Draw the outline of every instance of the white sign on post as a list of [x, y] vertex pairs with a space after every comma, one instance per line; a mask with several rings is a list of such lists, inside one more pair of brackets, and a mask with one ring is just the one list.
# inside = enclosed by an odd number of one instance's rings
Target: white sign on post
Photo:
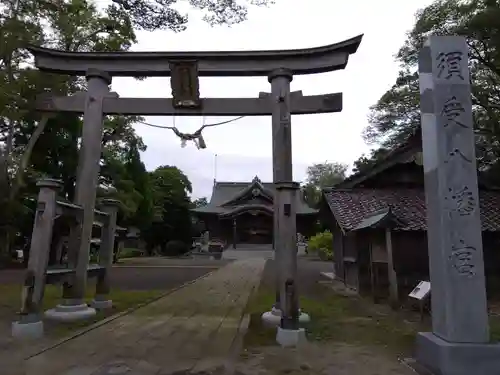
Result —
[[431, 285], [429, 281], [420, 281], [418, 285], [410, 292], [409, 297], [411, 297], [421, 301], [422, 300], [429, 295], [429, 294], [431, 290]]

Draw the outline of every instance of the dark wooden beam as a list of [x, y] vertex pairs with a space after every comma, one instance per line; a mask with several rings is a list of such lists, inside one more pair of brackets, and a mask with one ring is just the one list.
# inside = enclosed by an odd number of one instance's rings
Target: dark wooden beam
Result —
[[[175, 108], [172, 98], [126, 98], [108, 97], [103, 100], [103, 113], [111, 115], [137, 115], [160, 116], [258, 116], [271, 115], [274, 103], [268, 94], [260, 98], [207, 98], [201, 99], [201, 108]], [[314, 114], [340, 112], [342, 108], [342, 93], [338, 93], [322, 95], [304, 96], [293, 92], [290, 98], [290, 114]], [[79, 94], [67, 97], [44, 95], [37, 100], [37, 110], [45, 112], [64, 112], [83, 113], [85, 102], [85, 95]]]

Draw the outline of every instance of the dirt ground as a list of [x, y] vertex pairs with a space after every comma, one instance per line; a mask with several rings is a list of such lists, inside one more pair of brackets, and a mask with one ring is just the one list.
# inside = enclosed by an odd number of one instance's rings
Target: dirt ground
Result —
[[298, 348], [285, 349], [275, 346], [257, 347], [244, 351], [235, 367], [237, 375], [337, 375], [410, 375], [414, 373], [403, 365], [372, 348], [365, 348], [357, 346], [334, 343], [320, 343], [310, 342]]
[[[259, 311], [272, 302], [273, 297], [270, 291], [274, 290], [275, 263], [271, 261], [267, 263], [257, 296], [253, 302], [255, 311], [249, 306], [250, 324], [244, 340], [243, 348], [235, 366], [236, 375], [351, 375], [410, 375], [415, 373], [400, 362], [399, 357], [407, 353], [408, 341], [414, 342], [406, 333], [414, 330], [413, 323], [404, 321], [393, 324], [390, 310], [382, 306], [370, 306], [347, 297], [335, 297], [333, 289], [328, 287], [326, 279], [319, 273], [331, 271], [332, 264], [325, 262], [306, 260], [299, 260], [298, 267], [297, 283], [302, 302], [301, 306], [311, 315], [311, 323], [306, 327], [308, 335], [307, 343], [297, 348], [280, 348], [275, 341], [276, 329], [264, 329], [261, 324]], [[334, 299], [326, 298], [329, 294]]]

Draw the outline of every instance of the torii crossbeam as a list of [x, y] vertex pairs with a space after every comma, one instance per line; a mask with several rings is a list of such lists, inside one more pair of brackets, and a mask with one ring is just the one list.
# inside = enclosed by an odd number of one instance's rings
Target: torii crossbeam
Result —
[[[36, 67], [42, 71], [77, 76], [86, 75], [89, 91], [66, 97], [48, 96], [40, 97], [36, 107], [41, 111], [84, 113], [84, 121], [75, 195], [75, 203], [83, 208], [83, 222], [80, 231], [74, 235], [76, 246], [69, 251], [75, 269], [74, 278], [64, 293], [68, 314], [83, 315], [78, 308], [87, 306], [83, 303], [85, 290], [91, 234], [100, 162], [104, 114], [178, 116], [252, 116], [271, 115], [273, 140], [273, 178], [275, 185], [274, 208], [275, 258], [278, 265], [278, 306], [282, 310], [281, 325], [278, 331], [278, 342], [284, 330], [298, 332], [298, 298], [295, 287], [296, 271], [296, 229], [295, 206], [298, 184], [293, 181], [291, 143], [291, 114], [307, 114], [337, 112], [342, 111], [342, 93], [321, 95], [303, 96], [301, 92], [290, 93], [290, 83], [295, 75], [322, 73], [344, 69], [351, 54], [356, 52], [362, 39], [362, 35], [338, 43], [314, 48], [288, 50], [258, 51], [162, 52], [69, 52], [29, 46], [28, 50], [34, 55]], [[233, 76], [267, 76], [271, 86], [271, 93], [261, 93], [257, 98], [201, 98], [199, 91], [199, 78], [204, 76], [218, 77]], [[119, 98], [116, 93], [110, 93], [109, 86], [114, 76], [149, 77], [171, 77], [172, 98]]]
[[[267, 93], [260, 93], [260, 98], [202, 98], [200, 108], [176, 108], [173, 98], [121, 98], [111, 94], [103, 99], [102, 108], [103, 114], [115, 115], [183, 116], [257, 116], [272, 115], [273, 103]], [[312, 114], [340, 112], [342, 108], [342, 93], [307, 96], [303, 96], [301, 91], [290, 93], [290, 114], [296, 115], [301, 114]], [[84, 113], [86, 97], [86, 93], [82, 93], [66, 97], [47, 95], [40, 96], [37, 101], [37, 110], [45, 112], [63, 112]]]

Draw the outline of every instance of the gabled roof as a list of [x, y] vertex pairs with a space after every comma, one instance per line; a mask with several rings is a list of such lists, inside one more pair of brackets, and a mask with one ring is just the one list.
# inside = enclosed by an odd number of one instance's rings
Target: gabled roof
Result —
[[260, 179], [256, 175], [251, 183], [246, 186], [248, 187], [242, 188], [239, 192], [224, 203], [220, 206], [226, 206], [237, 203], [237, 201], [245, 198], [252, 194], [255, 196], [262, 196], [272, 202], [273, 196], [273, 192], [268, 189], [268, 188], [264, 186]]
[[[337, 222], [344, 232], [353, 231], [365, 228], [374, 228], [382, 224], [402, 231], [427, 230], [425, 192], [423, 186], [414, 186], [408, 187], [395, 180], [390, 186], [376, 187], [368, 183], [382, 174], [407, 163], [415, 163], [420, 165], [422, 148], [422, 142], [420, 128], [410, 136], [406, 143], [394, 150], [368, 170], [354, 174], [334, 187], [323, 189], [323, 197]], [[479, 177], [480, 214], [483, 231], [500, 231], [500, 190], [483, 183]], [[413, 169], [413, 173], [419, 173], [423, 176], [423, 169]]]
[[[390, 226], [397, 230], [406, 231], [427, 230], [425, 194], [423, 189], [413, 188], [370, 189], [364, 188], [353, 188], [351, 189], [324, 189], [323, 194], [328, 206], [340, 227], [346, 232], [374, 226], [384, 218], [382, 214], [386, 212], [394, 216]], [[480, 190], [480, 214], [483, 231], [500, 231], [500, 191]]]
[[[386, 171], [398, 165], [412, 163], [422, 166], [422, 140], [420, 128], [417, 128], [410, 136], [405, 143], [390, 152], [369, 169], [351, 175], [333, 187], [342, 189], [358, 187], [364, 187], [365, 183]], [[480, 173], [478, 176], [478, 183], [479, 187], [491, 190], [498, 190], [499, 188], [488, 183]]]
[[244, 211], [257, 212], [263, 212], [263, 213], [272, 215], [273, 213], [273, 207], [269, 205], [257, 204], [243, 204], [245, 205], [241, 205], [234, 207], [228, 208], [226, 212], [220, 214], [221, 217], [235, 215]]
[[[274, 183], [262, 182], [257, 176], [250, 182], [216, 182], [213, 187], [212, 195], [208, 205], [192, 209], [193, 212], [201, 213], [224, 214], [235, 208], [234, 205], [253, 204], [252, 202], [236, 202], [248, 194], [252, 194], [252, 190], [256, 188], [260, 189], [259, 193], [270, 200], [269, 205], [272, 210], [272, 201], [275, 192]], [[301, 215], [308, 214], [316, 214], [317, 210], [310, 208], [304, 200], [301, 194], [297, 193], [296, 199], [297, 214]]]

